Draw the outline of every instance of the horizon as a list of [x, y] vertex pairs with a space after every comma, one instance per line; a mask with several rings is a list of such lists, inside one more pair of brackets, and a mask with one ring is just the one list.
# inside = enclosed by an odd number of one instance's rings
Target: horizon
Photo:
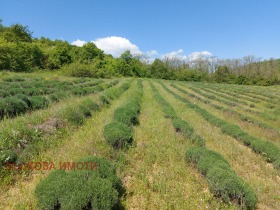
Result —
[[4, 0], [0, 9], [2, 24], [6, 26], [18, 23], [28, 26], [33, 33], [33, 37], [38, 38], [42, 36], [47, 38], [64, 40], [70, 43], [81, 46], [84, 42], [94, 42], [96, 46], [106, 53], [117, 57], [126, 50], [130, 50], [134, 54], [143, 53], [152, 58], [162, 58], [166, 56], [176, 56], [181, 59], [185, 59], [197, 56], [215, 56], [219, 58], [241, 58], [248, 55], [253, 55], [265, 59], [280, 58], [279, 50], [280, 46], [278, 39], [280, 35], [279, 23], [280, 15], [276, 9], [280, 7], [280, 2], [275, 0], [268, 2], [261, 0], [243, 2], [239, 0], [232, 2], [224, 2], [220, 0], [209, 2], [201, 0], [195, 2], [178, 0], [161, 2], [162, 3], [144, 1], [131, 3], [126, 0], [119, 2], [111, 1], [93, 2], [79, 1], [78, 7], [74, 1], [60, 2], [51, 1], [45, 2], [30, 1], [26, 2], [20, 1], [10, 1]]

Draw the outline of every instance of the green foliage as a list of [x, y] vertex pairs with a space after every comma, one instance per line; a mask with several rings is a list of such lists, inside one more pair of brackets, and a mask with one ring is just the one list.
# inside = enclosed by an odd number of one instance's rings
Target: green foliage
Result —
[[1, 167], [1, 166], [5, 166], [7, 162], [8, 163], [15, 163], [18, 157], [16, 153], [12, 150], [7, 150], [3, 151], [0, 151], [0, 169]]
[[28, 106], [23, 100], [19, 99], [16, 97], [7, 97], [9, 98], [1, 99], [0, 100], [0, 119], [1, 119], [5, 116], [9, 117], [13, 117], [26, 112], [28, 108]]
[[[104, 158], [96, 157], [90, 157], [75, 162], [88, 163], [89, 167], [87, 171], [86, 169], [80, 170], [71, 170], [66, 172], [65, 170], [58, 170], [51, 172], [48, 177], [40, 182], [36, 187], [35, 192], [38, 208], [43, 209], [58, 209], [64, 210], [91, 209], [105, 209], [103, 210], [111, 209], [116, 205], [122, 192], [122, 185], [121, 180], [117, 177], [115, 168], [109, 161]], [[97, 166], [93, 169], [90, 169], [90, 164], [94, 164]]]
[[84, 64], [91, 64], [97, 59], [103, 59], [104, 57], [103, 51], [97, 48], [95, 44], [91, 42], [85, 44], [81, 47], [74, 46], [71, 50], [71, 55], [74, 62]]
[[42, 51], [41, 51], [39, 47], [34, 44], [22, 42], [16, 43], [9, 43], [1, 42], [1, 38], [0, 40], [0, 69], [2, 69], [14, 71], [29, 71], [37, 67], [41, 68], [43, 65], [44, 56]]
[[47, 107], [49, 104], [49, 102], [45, 97], [41, 96], [31, 96], [33, 97], [29, 97], [28, 99], [30, 103], [31, 109], [33, 109], [33, 110]]
[[97, 73], [96, 68], [95, 70], [93, 66], [86, 64], [74, 63], [68, 66], [66, 71], [70, 76], [79, 77], [97, 77]]
[[49, 100], [52, 102], [57, 102], [62, 100], [62, 99], [67, 97], [67, 94], [64, 92], [56, 92], [58, 93], [50, 94], [49, 96]]
[[177, 132], [181, 132], [185, 134], [187, 137], [191, 137], [191, 136], [194, 131], [192, 127], [186, 122], [179, 118], [175, 118], [173, 121], [173, 126], [176, 130]]
[[229, 80], [229, 70], [227, 66], [218, 66], [217, 70], [215, 71], [214, 76], [216, 82], [228, 82]]
[[79, 106], [79, 109], [83, 114], [85, 117], [91, 117], [92, 116], [91, 112], [88, 107], [87, 107], [82, 104]]
[[110, 104], [110, 101], [117, 98], [130, 87], [131, 81], [128, 81], [124, 82], [121, 86], [117, 88], [113, 88], [106, 90], [102, 96], [100, 96], [100, 100], [101, 100], [103, 104]]
[[132, 143], [133, 139], [133, 134], [132, 129], [125, 124], [121, 122], [116, 121], [110, 122], [112, 123], [106, 125], [104, 129], [104, 136], [108, 143], [114, 147], [115, 148], [123, 148]]
[[76, 107], [68, 107], [66, 108], [59, 113], [60, 118], [68, 120], [69, 122], [75, 125], [79, 126], [83, 124], [84, 122], [84, 115], [82, 111]]
[[151, 68], [151, 70], [153, 77], [158, 78], [164, 79], [168, 79], [169, 75], [171, 72], [168, 71], [168, 68], [164, 62], [159, 59], [155, 59], [150, 68]]
[[228, 162], [219, 154], [214, 151], [208, 149], [204, 147], [199, 147], [187, 150], [186, 155], [186, 161], [194, 163], [198, 169], [206, 178], [208, 182], [211, 192], [222, 199], [227, 202], [231, 200], [238, 201], [238, 204], [241, 205], [241, 208], [251, 209], [255, 209], [258, 200], [256, 195], [254, 191], [245, 181], [238, 177], [236, 173], [232, 170]]
[[7, 28], [5, 28], [3, 36], [6, 41], [9, 42], [32, 42], [32, 32], [29, 31], [28, 26], [24, 26], [20, 24], [14, 24]]
[[96, 111], [100, 110], [100, 106], [96, 103], [90, 99], [86, 99], [80, 103], [82, 104], [82, 105], [86, 107], [90, 110], [92, 111]]
[[[0, 70], [21, 71], [27, 72], [42, 69], [49, 69], [51, 70], [60, 69], [66, 74], [71, 76], [80, 77], [108, 78], [117, 77], [141, 77], [188, 81], [206, 81], [223, 82], [236, 84], [267, 85], [279, 84], [279, 61], [273, 60], [253, 63], [246, 65], [247, 59], [244, 65], [235, 68], [231, 67], [233, 65], [226, 65], [232, 60], [225, 60], [225, 65], [216, 67], [217, 63], [210, 62], [206, 59], [193, 60], [192, 62], [186, 62], [178, 58], [173, 58], [155, 59], [151, 64], [149, 58], [143, 55], [132, 55], [129, 50], [125, 51], [119, 58], [115, 58], [111, 55], [107, 55], [92, 42], [85, 43], [82, 47], [75, 46], [65, 41], [59, 40], [51, 40], [45, 37], [37, 38], [32, 38], [32, 34], [27, 26], [16, 24], [6, 27], [0, 24]], [[234, 60], [241, 63], [244, 60]]]
[[8, 96], [8, 92], [5, 90], [0, 90], [0, 98], [4, 98], [4, 97]]
[[[138, 79], [137, 85], [137, 89], [132, 97], [129, 102], [122, 106], [116, 109], [114, 113], [114, 119], [111, 123], [106, 125], [104, 129], [104, 136], [108, 143], [114, 147], [115, 148], [122, 148], [127, 146], [132, 143], [133, 139], [133, 135], [132, 126], [133, 126], [139, 123], [138, 119], [138, 115], [140, 112], [140, 103], [142, 95], [142, 87], [143, 89], [142, 82]], [[121, 89], [125, 88], [125, 89], [129, 87], [128, 85], [124, 84], [124, 87]], [[112, 96], [114, 95], [113, 93]]]
[[134, 100], [121, 107], [117, 108], [114, 113], [114, 120], [121, 122], [128, 125], [129, 126], [135, 125], [139, 123], [138, 118], [138, 114], [140, 111], [140, 104], [136, 101]]

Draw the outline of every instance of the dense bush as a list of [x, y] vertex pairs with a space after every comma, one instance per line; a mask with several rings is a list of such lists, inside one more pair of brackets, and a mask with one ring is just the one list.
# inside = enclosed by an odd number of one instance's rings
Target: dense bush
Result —
[[33, 97], [29, 97], [28, 99], [30, 103], [31, 107], [32, 110], [33, 108], [33, 110], [47, 107], [49, 104], [49, 102], [45, 97], [41, 96], [31, 96]]
[[[104, 129], [104, 136], [108, 143], [115, 148], [122, 148], [132, 143], [133, 139], [133, 133], [132, 126], [133, 126], [139, 123], [138, 118], [140, 111], [140, 103], [142, 96], [142, 81], [138, 79], [137, 85], [137, 89], [131, 97], [129, 102], [122, 106], [116, 109], [114, 113], [114, 119], [111, 123], [106, 125]], [[104, 102], [108, 104], [109, 98], [113, 98], [119, 95], [118, 91], [111, 91], [107, 96], [102, 99], [104, 104]], [[130, 87], [126, 83], [121, 87], [121, 92]]]
[[0, 99], [0, 119], [1, 119], [5, 116], [9, 117], [13, 117], [26, 112], [28, 108], [28, 105], [22, 100], [16, 97], [6, 97], [8, 98]]
[[79, 110], [82, 112], [85, 117], [91, 117], [92, 116], [91, 112], [88, 107], [87, 107], [82, 104], [79, 105]]
[[37, 204], [40, 209], [82, 210], [83, 209], [105, 209], [103, 210], [111, 209], [116, 205], [123, 189], [121, 181], [116, 175], [116, 171], [114, 166], [109, 161], [104, 158], [96, 157], [88, 157], [90, 158], [83, 159], [76, 162], [87, 163], [91, 163], [97, 166], [93, 169], [75, 170], [70, 170], [66, 172], [65, 170], [58, 170], [51, 172], [47, 178], [43, 180], [36, 186], [35, 193], [37, 200]]
[[78, 125], [78, 126], [83, 124], [84, 122], [84, 115], [82, 111], [76, 107], [68, 107], [66, 108], [59, 113], [61, 119], [65, 119], [69, 121], [69, 122], [75, 124], [73, 125]]
[[131, 128], [122, 122], [114, 121], [105, 126], [104, 131], [104, 136], [108, 143], [114, 147], [115, 148], [122, 148], [132, 143], [133, 139], [133, 132]]
[[203, 147], [189, 149], [186, 153], [186, 161], [194, 163], [198, 169], [206, 178], [209, 184], [211, 192], [225, 201], [233, 200], [234, 201], [238, 201], [238, 205], [245, 205], [240, 207], [242, 208], [251, 209], [255, 208], [258, 200], [254, 191], [247, 183], [237, 176], [235, 172], [231, 168], [228, 162], [219, 154], [215, 152], [204, 147]]
[[188, 123], [179, 118], [175, 118], [173, 121], [173, 126], [177, 132], [181, 132], [188, 137], [191, 137], [192, 133], [193, 135], [194, 130]]
[[136, 101], [132, 101], [127, 104], [123, 106], [116, 109], [114, 113], [114, 120], [121, 122], [128, 125], [128, 126], [132, 126], [137, 124], [139, 123], [138, 118], [138, 114], [140, 110], [140, 106], [138, 102]]
[[100, 106], [92, 100], [90, 99], [85, 99], [85, 100], [81, 102], [81, 104], [89, 109], [89, 110], [94, 111], [98, 111], [100, 108]]
[[67, 74], [71, 75], [69, 76], [80, 77], [95, 77], [97, 76], [96, 69], [94, 69], [94, 67], [89, 65], [83, 64], [74, 63], [74, 64], [69, 65], [67, 68]]

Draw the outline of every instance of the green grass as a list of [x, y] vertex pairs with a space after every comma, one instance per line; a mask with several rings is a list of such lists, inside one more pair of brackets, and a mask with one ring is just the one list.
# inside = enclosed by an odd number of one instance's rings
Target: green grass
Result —
[[207, 121], [216, 126], [221, 127], [222, 131], [233, 137], [238, 140], [242, 141], [244, 145], [248, 146], [248, 147], [252, 148], [252, 150], [258, 154], [262, 155], [265, 159], [267, 161], [272, 163], [276, 169], [280, 169], [279, 165], [280, 153], [280, 148], [274, 144], [270, 142], [250, 135], [242, 130], [239, 126], [231, 124], [213, 115], [209, 112], [206, 110], [201, 108], [197, 105], [192, 103], [188, 100], [187, 99], [180, 96], [166, 87], [165, 85], [161, 83], [161, 84], [166, 91], [173, 95], [179, 100], [185, 103], [188, 107], [196, 109], [195, 110], [195, 111], [205, 118]]
[[[3, 76], [6, 81], [1, 80], [0, 103], [0, 115], [8, 108], [3, 102], [9, 98], [15, 98], [27, 104], [27, 110], [14, 113], [12, 119], [4, 114], [0, 126], [0, 164], [13, 163], [20, 163], [28, 161], [52, 161], [57, 164], [64, 161], [75, 161], [84, 160], [88, 157], [105, 162], [113, 173], [104, 170], [91, 173], [86, 171], [31, 171], [16, 173], [1, 170], [0, 209], [41, 209], [45, 207], [52, 208], [56, 205], [60, 205], [61, 209], [79, 209], [93, 207], [100, 209], [122, 208], [127, 209], [246, 209], [276, 209], [280, 204], [278, 193], [279, 155], [277, 135], [278, 126], [277, 86], [257, 89], [244, 87], [248, 93], [238, 95], [238, 86], [195, 83], [185, 83], [186, 87], [193, 86], [198, 92], [183, 87], [182, 82], [160, 80], [163, 86], [151, 79], [152, 88], [147, 80], [133, 79], [106, 80], [76, 79], [47, 74], [38, 75], [30, 74], [30, 79], [24, 74], [19, 74], [18, 79], [12, 74]], [[261, 113], [274, 116], [275, 120], [265, 119], [256, 113]], [[249, 112], [241, 110], [246, 106], [250, 107], [252, 103], [258, 103]], [[266, 134], [268, 138], [275, 134], [273, 142], [263, 140]], [[212, 85], [214, 91], [206, 97], [205, 89], [211, 89]], [[238, 99], [231, 102], [220, 94]], [[76, 89], [79, 97], [75, 97], [70, 93]], [[31, 109], [30, 98], [34, 98], [33, 106], [38, 108]], [[271, 100], [267, 105], [261, 98]], [[120, 185], [108, 178], [113, 177]], [[240, 100], [247, 101], [248, 105], [243, 104]], [[48, 100], [48, 105], [44, 104], [44, 99]], [[259, 132], [267, 130], [264, 134]], [[257, 97], [251, 97], [255, 93]], [[4, 108], [1, 112], [1, 104]], [[266, 132], [272, 132], [268, 136]]]
[[[257, 197], [254, 191], [249, 184], [239, 177], [237, 175], [234, 170], [232, 170], [229, 164], [220, 154], [205, 147], [205, 140], [194, 132], [194, 130], [189, 124], [178, 117], [175, 111], [171, 105], [160, 95], [153, 84], [151, 84], [152, 88], [156, 94], [156, 97], [159, 103], [164, 107], [170, 107], [173, 111], [173, 126], [177, 132], [180, 131], [184, 133], [188, 140], [191, 140], [193, 147], [187, 150], [186, 155], [186, 161], [189, 162], [195, 163], [200, 173], [206, 177], [210, 190], [216, 197], [220, 197], [223, 201], [227, 202], [232, 201], [236, 201], [238, 205], [242, 208], [251, 209], [255, 209], [258, 201]], [[163, 109], [164, 113], [167, 109]]]

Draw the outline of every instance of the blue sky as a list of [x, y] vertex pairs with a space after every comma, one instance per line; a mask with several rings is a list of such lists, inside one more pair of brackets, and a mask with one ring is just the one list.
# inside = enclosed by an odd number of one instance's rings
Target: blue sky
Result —
[[253, 55], [267, 59], [271, 57], [280, 58], [280, 0], [274, 0], [164, 0], [160, 1], [150, 0], [133, 1], [129, 0], [70, 0], [66, 1], [56, 0], [41, 1], [37, 0], [0, 0], [0, 18], [6, 26], [16, 23], [27, 24], [35, 37], [44, 36], [53, 39], [63, 39], [71, 43], [79, 39], [86, 42], [93, 41], [106, 52], [111, 52], [116, 56], [124, 50], [129, 49], [135, 53], [140, 52], [156, 57], [173, 54], [183, 58], [201, 53], [207, 55], [212, 55], [224, 58], [238, 58], [247, 55]]

